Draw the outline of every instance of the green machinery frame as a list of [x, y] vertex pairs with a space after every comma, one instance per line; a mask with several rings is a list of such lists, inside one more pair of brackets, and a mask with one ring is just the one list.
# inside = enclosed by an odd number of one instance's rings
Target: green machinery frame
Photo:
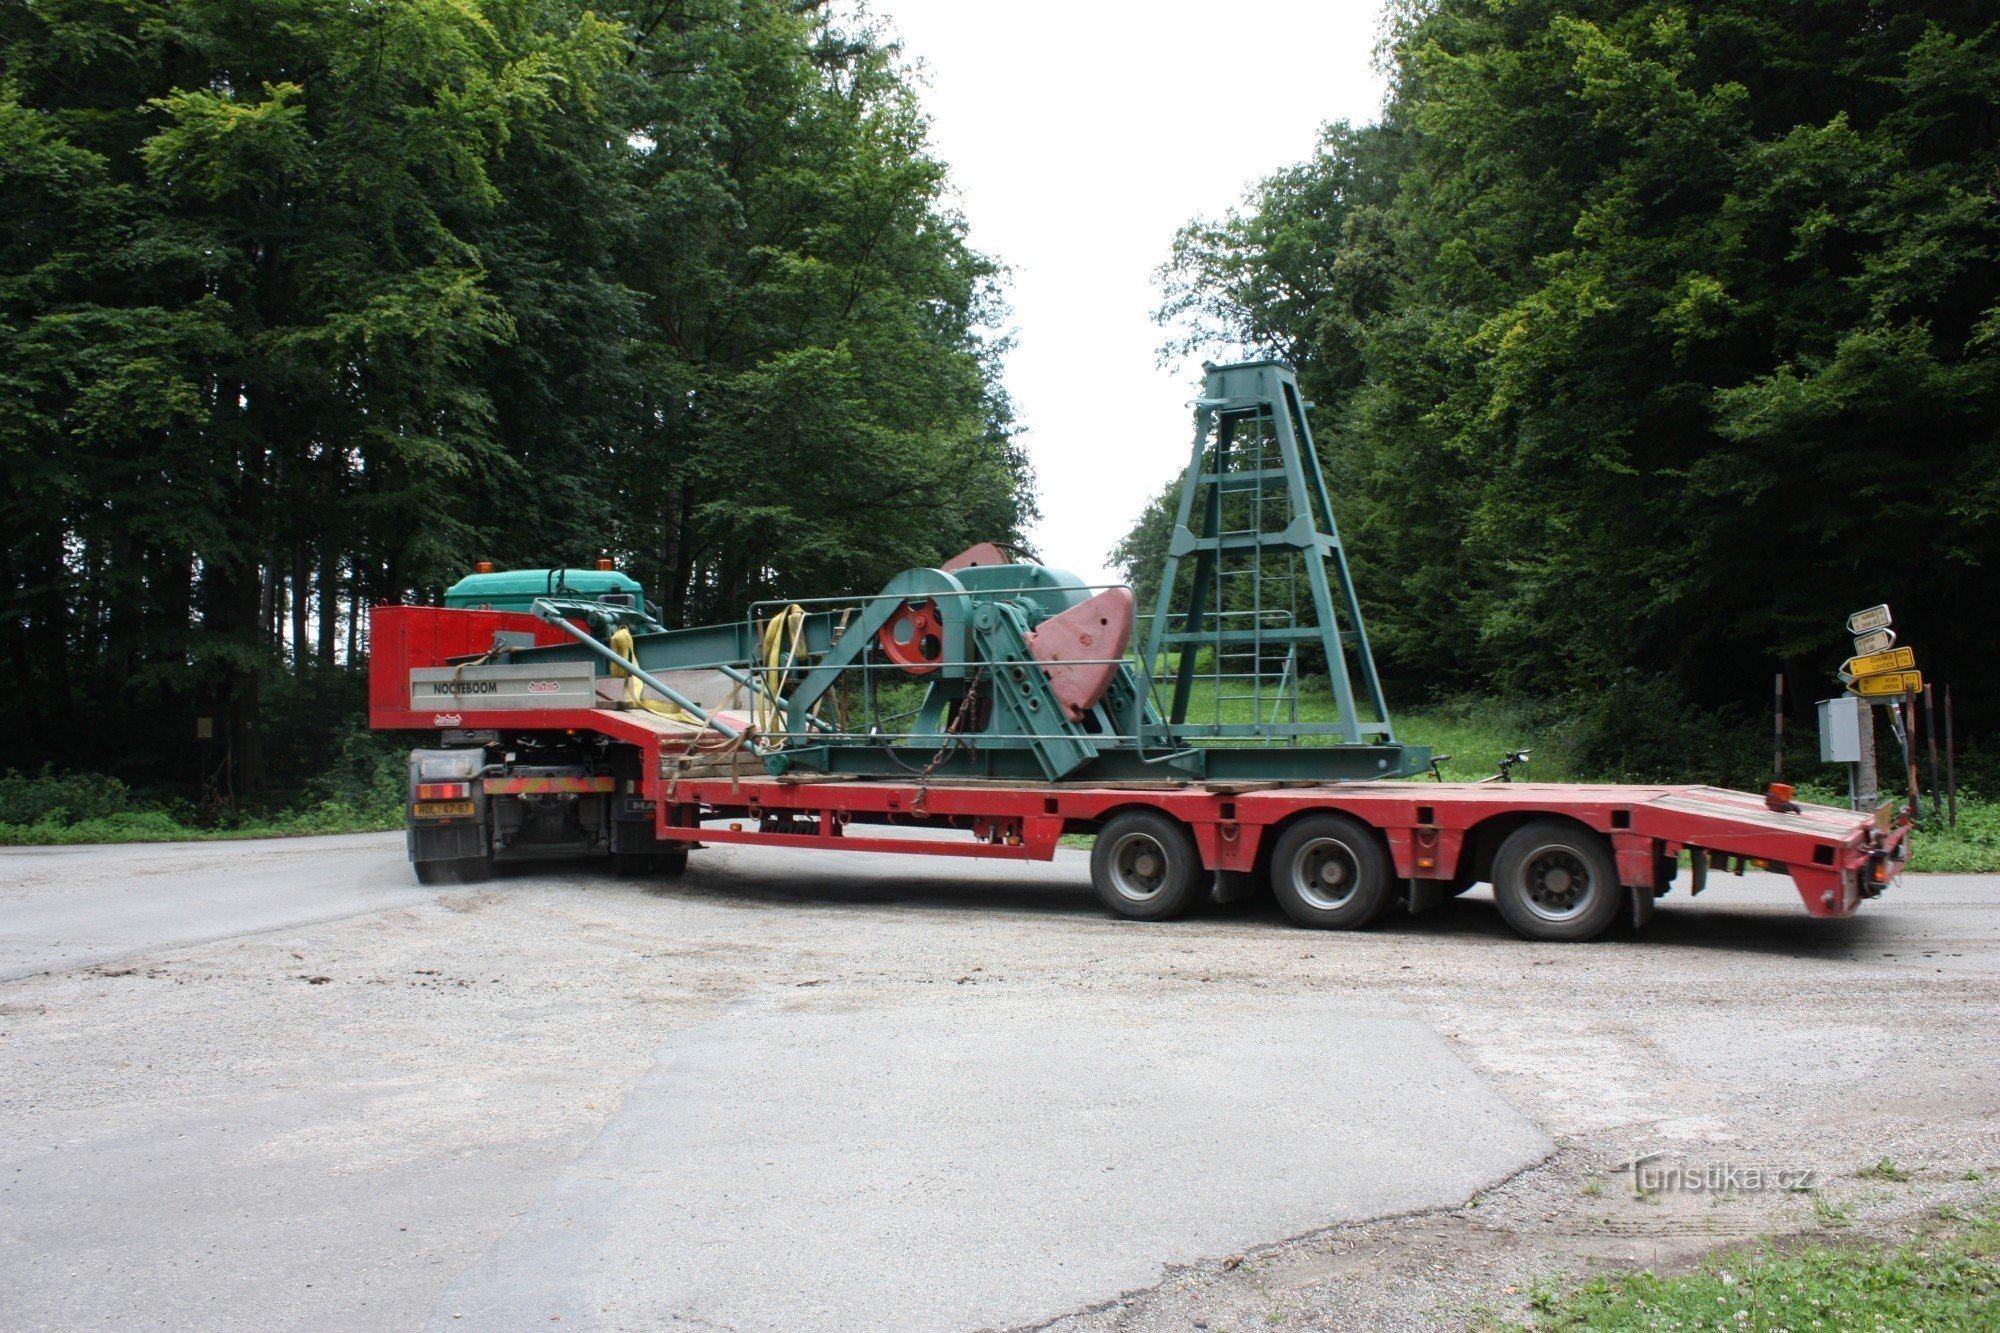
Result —
[[[517, 660], [597, 659], [626, 668], [660, 692], [683, 703], [655, 673], [715, 669], [776, 704], [783, 731], [758, 738], [765, 769], [890, 778], [967, 777], [1108, 784], [1140, 780], [1325, 782], [1395, 778], [1425, 771], [1431, 752], [1394, 737], [1293, 372], [1276, 361], [1208, 368], [1204, 396], [1197, 402], [1195, 440], [1145, 649], [1118, 663], [1111, 685], [1083, 717], [1066, 717], [1028, 643], [1036, 627], [1093, 595], [1071, 575], [1030, 562], [905, 571], [873, 596], [803, 601], [792, 659], [776, 680], [756, 656], [763, 627], [790, 604], [760, 603], [741, 622], [635, 634], [630, 660], [571, 625], [571, 644], [516, 651]], [[934, 607], [941, 652], [908, 732], [835, 725], [827, 705], [857, 672], [868, 699], [878, 679], [912, 680], [880, 655], [878, 636], [903, 607]], [[1299, 685], [1321, 656], [1338, 710], [1332, 722], [1299, 721]], [[1209, 681], [1213, 721], [1189, 718], [1202, 680]], [[545, 598], [535, 610], [554, 623], [564, 611]]]
[[[1348, 744], [1394, 743], [1394, 733], [1294, 371], [1278, 361], [1261, 361], [1205, 368], [1205, 395], [1197, 401], [1193, 453], [1183, 483], [1144, 659], [1156, 678], [1173, 682], [1167, 722], [1181, 738], [1251, 738], [1295, 744], [1304, 737], [1333, 736]], [[1301, 649], [1316, 650], [1323, 660], [1339, 717], [1329, 722], [1300, 722], [1298, 712]], [[1189, 718], [1196, 682], [1209, 683], [1215, 720], [1203, 722]], [[1222, 722], [1226, 703], [1250, 703], [1254, 721]], [[1183, 563], [1192, 565], [1184, 595], [1181, 588]]]

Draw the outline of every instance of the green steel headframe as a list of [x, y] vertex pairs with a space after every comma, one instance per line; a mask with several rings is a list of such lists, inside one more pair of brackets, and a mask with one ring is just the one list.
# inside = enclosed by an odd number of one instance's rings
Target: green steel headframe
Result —
[[[1306, 736], [1329, 736], [1350, 744], [1394, 744], [1393, 731], [1293, 369], [1277, 361], [1206, 367], [1205, 395], [1197, 401], [1192, 456], [1185, 475], [1144, 659], [1157, 682], [1172, 682], [1168, 721], [1179, 737], [1250, 739], [1296, 744]], [[1321, 654], [1339, 715], [1331, 722], [1298, 721], [1299, 690], [1302, 651]], [[1207, 682], [1211, 721], [1190, 719], [1198, 682]], [[1183, 561], [1193, 564], [1183, 593]]]

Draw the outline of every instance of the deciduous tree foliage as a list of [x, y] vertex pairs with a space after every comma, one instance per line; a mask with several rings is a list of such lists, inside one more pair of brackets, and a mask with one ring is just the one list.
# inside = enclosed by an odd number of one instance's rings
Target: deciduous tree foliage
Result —
[[1958, 682], [1961, 709], [1991, 721], [2000, 606], [2000, 27], [1989, 4], [1724, 1], [1716, 4], [1442, 0], [1402, 11], [1389, 48], [1393, 93], [1380, 126], [1331, 126], [1316, 157], [1261, 184], [1236, 214], [1183, 229], [1165, 271], [1165, 319], [1186, 347], [1245, 347], [1293, 359], [1310, 394], [1378, 653], [1403, 691], [1474, 689], [1570, 695], [1595, 722], [1600, 759], [1636, 771], [1686, 768], [1689, 709], [1755, 711], [1781, 668], [1801, 703], [1835, 692], [1847, 611], [1888, 600], [1931, 677]]
[[[481, 557], [521, 566], [617, 557], [679, 618], [735, 616], [752, 597], [863, 588], [978, 539], [1015, 536], [1033, 501], [996, 378], [996, 266], [967, 248], [914, 96], [892, 50], [805, 0], [657, 0], [595, 9], [567, 0], [23, 0], [0, 16], [0, 449], [9, 483], [0, 501], [2, 766], [46, 761], [246, 790], [308, 771], [338, 718], [355, 714], [367, 605], [435, 593]], [[195, 717], [219, 718], [216, 741], [197, 752]]]

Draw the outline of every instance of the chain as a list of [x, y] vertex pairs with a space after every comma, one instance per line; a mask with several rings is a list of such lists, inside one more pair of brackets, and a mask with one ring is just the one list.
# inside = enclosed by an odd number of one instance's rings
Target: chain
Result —
[[[933, 757], [917, 772], [917, 790], [912, 805], [912, 813], [922, 813], [928, 780], [956, 750], [972, 748], [970, 737], [961, 733], [975, 709], [978, 689], [987, 670], [982, 665], [972, 674], [960, 704], [944, 733], [945, 739]], [[896, 763], [908, 770], [908, 765], [895, 755], [892, 745], [884, 749]]]

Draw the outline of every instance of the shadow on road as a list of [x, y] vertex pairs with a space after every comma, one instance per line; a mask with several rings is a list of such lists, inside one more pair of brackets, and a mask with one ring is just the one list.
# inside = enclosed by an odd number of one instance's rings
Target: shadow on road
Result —
[[[957, 877], [931, 864], [912, 865], [913, 874], [886, 873], [882, 864], [835, 866], [824, 862], [701, 865], [697, 859], [680, 879], [619, 879], [592, 862], [549, 862], [514, 868], [512, 874], [631, 894], [680, 897], [753, 908], [811, 905], [825, 907], [904, 907], [918, 910], [1039, 915], [1062, 920], [1113, 920], [1089, 886], [1082, 865], [1037, 866], [1012, 880], [998, 867], [958, 867]], [[1605, 939], [1654, 947], [1804, 958], [1841, 959], [1899, 938], [1894, 922], [1866, 914], [1846, 920], [1815, 920], [1794, 905], [1695, 903], [1684, 900], [1661, 902], [1651, 923], [1640, 932], [1622, 920]], [[1483, 889], [1414, 917], [1394, 910], [1369, 932], [1418, 939], [1520, 943]], [[1204, 924], [1278, 930], [1295, 929], [1268, 893], [1226, 905], [1211, 905], [1191, 919]]]

